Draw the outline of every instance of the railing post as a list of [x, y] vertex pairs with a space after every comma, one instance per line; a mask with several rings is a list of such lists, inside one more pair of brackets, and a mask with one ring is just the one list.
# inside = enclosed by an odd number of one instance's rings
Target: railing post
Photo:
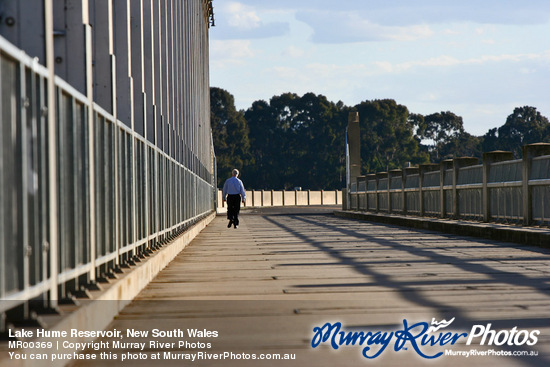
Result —
[[453, 169], [452, 192], [452, 206], [453, 218], [456, 219], [460, 218], [459, 205], [459, 201], [458, 194], [457, 185], [459, 173], [460, 168], [475, 165], [479, 163], [477, 158], [469, 157], [461, 157], [453, 159]]
[[483, 222], [489, 222], [491, 217], [491, 201], [489, 193], [488, 185], [490, 176], [491, 165], [494, 163], [513, 159], [513, 153], [505, 151], [495, 151], [491, 152], [487, 152], [483, 153], [483, 163], [482, 196], [482, 200]]
[[523, 224], [526, 226], [531, 224], [532, 220], [532, 194], [531, 189], [529, 186], [529, 182], [531, 174], [531, 167], [532, 159], [537, 156], [546, 155], [550, 154], [550, 144], [546, 143], [536, 143], [523, 146], [522, 150], [523, 158], [522, 192], [523, 198]]

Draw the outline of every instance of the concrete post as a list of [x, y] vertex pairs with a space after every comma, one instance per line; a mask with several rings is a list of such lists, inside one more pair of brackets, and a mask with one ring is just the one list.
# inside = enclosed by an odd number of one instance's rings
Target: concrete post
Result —
[[452, 197], [452, 202], [453, 218], [456, 219], [460, 218], [459, 205], [457, 186], [458, 178], [460, 168], [479, 164], [478, 158], [470, 157], [462, 157], [460, 158], [455, 158], [453, 161], [453, 175], [452, 188], [453, 192]]
[[527, 226], [532, 222], [532, 200], [531, 189], [529, 186], [529, 181], [531, 174], [532, 159], [538, 156], [550, 154], [550, 144], [546, 143], [536, 143], [534, 144], [526, 145], [522, 147], [523, 159], [522, 194], [523, 194], [523, 224]]
[[482, 198], [483, 222], [490, 222], [491, 214], [490, 210], [491, 206], [490, 197], [488, 189], [489, 178], [491, 166], [493, 163], [500, 162], [513, 159], [513, 153], [505, 151], [495, 151], [491, 152], [487, 152], [483, 153], [483, 179]]

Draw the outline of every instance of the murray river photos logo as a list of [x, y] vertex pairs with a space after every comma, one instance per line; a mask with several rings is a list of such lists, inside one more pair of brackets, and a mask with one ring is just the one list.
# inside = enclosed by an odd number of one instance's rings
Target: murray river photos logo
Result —
[[322, 344], [327, 344], [336, 350], [343, 346], [358, 346], [362, 348], [362, 354], [365, 358], [373, 359], [381, 355], [387, 348], [392, 346], [395, 352], [412, 349], [420, 356], [427, 359], [438, 358], [444, 354], [441, 347], [451, 346], [460, 341], [465, 341], [465, 345], [510, 346], [534, 346], [538, 340], [539, 330], [520, 330], [516, 327], [509, 330], [493, 330], [490, 323], [483, 325], [473, 325], [469, 333], [465, 332], [453, 332], [444, 330], [455, 321], [455, 317], [449, 321], [445, 320], [437, 321], [433, 318], [431, 324], [420, 322], [411, 324], [404, 318], [403, 323], [403, 329], [388, 331], [367, 331], [345, 330], [340, 322], [331, 323], [327, 322], [322, 327], [314, 326], [311, 347], [316, 348]]

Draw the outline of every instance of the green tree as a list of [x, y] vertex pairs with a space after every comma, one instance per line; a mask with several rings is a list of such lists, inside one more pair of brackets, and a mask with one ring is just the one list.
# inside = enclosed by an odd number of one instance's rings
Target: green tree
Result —
[[213, 139], [217, 162], [218, 176], [218, 186], [222, 185], [225, 180], [231, 176], [231, 169], [236, 168], [244, 172], [254, 163], [250, 151], [250, 144], [248, 134], [248, 127], [242, 111], [237, 111], [234, 104], [234, 97], [228, 92], [220, 88], [212, 87], [210, 90], [211, 114], [211, 122]]
[[418, 133], [421, 138], [428, 141], [427, 147], [430, 154], [430, 158], [432, 162], [438, 162], [444, 159], [451, 158], [457, 156], [461, 156], [461, 154], [453, 149], [453, 147], [459, 147], [458, 142], [467, 140], [471, 135], [465, 135], [462, 118], [449, 111], [443, 112], [443, 111], [425, 116], [423, 122], [418, 129]]
[[344, 107], [342, 103], [335, 104], [327, 100], [325, 96], [308, 93], [301, 97], [291, 92], [270, 98], [270, 102], [257, 101], [246, 111], [245, 116], [250, 127], [251, 151], [255, 159], [254, 176], [257, 188], [283, 188], [287, 189], [299, 186], [310, 189], [341, 188], [341, 180], [344, 176], [344, 155], [343, 121]]
[[476, 157], [480, 158], [482, 155], [481, 141], [483, 140], [479, 137], [474, 136], [464, 131], [460, 134], [446, 141], [438, 146], [438, 153], [441, 159], [450, 159], [458, 157]]
[[534, 107], [525, 106], [515, 108], [512, 114], [508, 116], [505, 124], [497, 129], [491, 129], [484, 135], [482, 147], [484, 151], [503, 150], [512, 151], [516, 158], [521, 156], [522, 146], [525, 145], [540, 142], [550, 142], [550, 124], [548, 118], [544, 116]]
[[359, 112], [361, 135], [361, 153], [363, 173], [382, 171], [403, 167], [409, 162], [413, 164], [427, 163], [428, 159], [427, 153], [421, 151], [419, 142], [414, 133], [415, 126], [409, 119], [409, 113], [407, 108], [391, 99], [365, 101], [354, 107]]

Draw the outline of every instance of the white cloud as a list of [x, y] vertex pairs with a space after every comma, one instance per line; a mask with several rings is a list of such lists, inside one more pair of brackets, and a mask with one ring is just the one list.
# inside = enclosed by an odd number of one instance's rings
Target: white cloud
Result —
[[226, 41], [213, 40], [210, 44], [210, 49], [211, 61], [216, 64], [213, 64], [213, 67], [220, 68], [225, 68], [229, 66], [242, 65], [245, 61], [254, 57], [255, 55], [251, 48], [251, 41], [247, 40], [224, 40]]
[[213, 39], [253, 39], [266, 38], [280, 36], [287, 34], [289, 30], [289, 25], [287, 22], [277, 21], [266, 22], [265, 19], [266, 14], [258, 11], [254, 5], [246, 5], [241, 2], [229, 2], [215, 8], [216, 20], [216, 27], [211, 29], [211, 34]]
[[306, 51], [302, 48], [301, 48], [294, 46], [290, 46], [285, 49], [281, 53], [283, 57], [297, 58], [301, 58], [305, 56], [306, 55]]
[[260, 18], [255, 11], [241, 3], [235, 2], [230, 2], [225, 6], [225, 10], [227, 14], [228, 18], [227, 22], [230, 26], [246, 30], [254, 29], [259, 27], [261, 22]]
[[[406, 71], [416, 67], [447, 67], [471, 65], [481, 65], [491, 63], [510, 62], [545, 61], [550, 60], [550, 51], [539, 54], [532, 53], [528, 54], [513, 54], [491, 55], [484, 55], [477, 57], [464, 59], [460, 59], [447, 55], [443, 55], [423, 60], [418, 60], [392, 64], [387, 61], [377, 61], [373, 63], [380, 71], [390, 73], [397, 73]], [[522, 70], [528, 70], [527, 68], [523, 67]]]
[[385, 25], [379, 24], [359, 15], [355, 12], [302, 11], [297, 13], [296, 18], [301, 21], [309, 25], [314, 31], [312, 38], [312, 42], [323, 43], [336, 43], [359, 42], [382, 41], [412, 41], [432, 36], [434, 33], [428, 25], [424, 24], [417, 24], [405, 26]]

